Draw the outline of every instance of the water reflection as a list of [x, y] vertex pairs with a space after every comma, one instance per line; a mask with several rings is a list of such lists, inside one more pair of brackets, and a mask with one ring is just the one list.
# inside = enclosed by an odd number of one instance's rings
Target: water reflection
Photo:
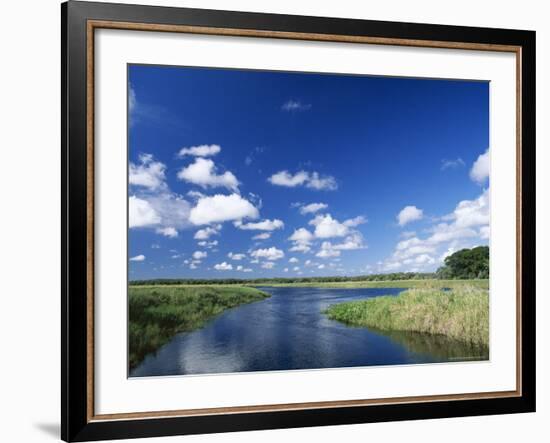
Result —
[[131, 376], [147, 376], [220, 373], [299, 369], [327, 368], [438, 362], [482, 356], [486, 359], [487, 352], [466, 348], [464, 344], [452, 343], [442, 337], [427, 336], [422, 334], [390, 333], [361, 328], [352, 328], [327, 318], [323, 311], [331, 304], [385, 295], [397, 295], [404, 289], [395, 288], [326, 289], [322, 288], [282, 288], [261, 288], [273, 296], [268, 299], [229, 310], [214, 319], [201, 329], [192, 332], [179, 334], [155, 353], [147, 356], [143, 362], [131, 372]]
[[371, 328], [372, 331], [388, 337], [395, 342], [404, 346], [411, 352], [417, 354], [420, 358], [427, 356], [442, 361], [481, 360], [487, 360], [489, 357], [489, 348], [486, 346], [469, 343], [457, 340], [450, 339], [442, 335], [436, 335], [404, 331], [381, 331]]

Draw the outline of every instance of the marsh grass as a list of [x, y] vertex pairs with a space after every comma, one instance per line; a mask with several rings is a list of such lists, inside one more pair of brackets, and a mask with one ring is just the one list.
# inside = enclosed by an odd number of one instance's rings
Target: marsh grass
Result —
[[248, 284], [252, 286], [279, 287], [306, 287], [329, 288], [344, 289], [367, 288], [408, 288], [437, 289], [445, 288], [458, 289], [467, 286], [482, 289], [489, 289], [489, 279], [472, 279], [468, 280], [448, 279], [417, 279], [415, 280], [392, 280], [370, 281], [352, 281], [330, 282], [300, 282], [280, 283]]
[[128, 299], [129, 307], [129, 365], [131, 369], [138, 365], [146, 355], [156, 350], [171, 339], [175, 334], [200, 328], [209, 320], [227, 309], [243, 304], [258, 301], [270, 296], [265, 293], [252, 287], [194, 286], [130, 286]]
[[384, 331], [405, 331], [443, 335], [449, 338], [485, 347], [489, 341], [489, 295], [487, 290], [471, 285], [462, 285], [453, 288], [449, 291], [443, 291], [439, 288], [422, 288], [410, 289], [397, 296], [382, 296], [365, 300], [336, 304], [331, 306], [325, 311], [329, 318], [352, 326], [369, 327]]

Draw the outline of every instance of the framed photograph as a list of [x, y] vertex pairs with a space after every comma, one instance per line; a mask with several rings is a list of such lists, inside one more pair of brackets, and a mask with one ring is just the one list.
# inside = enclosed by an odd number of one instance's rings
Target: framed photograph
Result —
[[62, 6], [62, 437], [66, 442], [526, 412], [535, 411], [535, 32], [524, 31], [69, 1]]

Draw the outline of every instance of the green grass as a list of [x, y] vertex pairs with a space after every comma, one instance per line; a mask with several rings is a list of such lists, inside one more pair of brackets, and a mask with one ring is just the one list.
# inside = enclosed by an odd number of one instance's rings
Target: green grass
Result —
[[440, 288], [460, 288], [466, 286], [471, 286], [482, 289], [489, 289], [489, 279], [455, 280], [421, 279], [416, 280], [395, 280], [373, 281], [353, 281], [331, 282], [300, 282], [284, 283], [262, 284], [255, 284], [250, 286], [283, 287], [311, 287], [344, 289], [363, 288]]
[[326, 312], [329, 318], [354, 326], [375, 328], [382, 331], [404, 331], [434, 334], [440, 334], [452, 339], [481, 346], [488, 346], [489, 336], [489, 295], [487, 290], [474, 285], [463, 284], [453, 287], [452, 291], [442, 291], [436, 287], [410, 289], [397, 296], [383, 296], [365, 300], [336, 304], [329, 307]]
[[137, 366], [147, 354], [153, 352], [171, 339], [175, 334], [200, 328], [209, 320], [226, 310], [242, 304], [249, 303], [265, 299], [270, 295], [251, 287], [225, 286], [129, 286], [129, 361], [130, 368]]

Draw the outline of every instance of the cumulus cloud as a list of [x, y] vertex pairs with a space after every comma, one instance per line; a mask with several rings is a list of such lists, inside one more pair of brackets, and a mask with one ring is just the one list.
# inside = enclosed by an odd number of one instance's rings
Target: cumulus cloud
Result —
[[189, 166], [183, 168], [178, 172], [177, 177], [181, 180], [206, 188], [213, 187], [224, 187], [233, 191], [237, 191], [239, 183], [236, 177], [229, 171], [227, 171], [222, 174], [217, 174], [217, 168], [212, 160], [199, 157]]
[[306, 205], [300, 206], [299, 210], [301, 214], [306, 215], [312, 213], [318, 212], [318, 211], [326, 209], [328, 205], [324, 203], [311, 203]]
[[300, 261], [297, 258], [293, 257], [289, 259], [289, 263], [296, 263]]
[[321, 246], [321, 250], [316, 254], [317, 257], [322, 258], [326, 258], [339, 257], [342, 253], [338, 250], [334, 249], [332, 244], [330, 243], [332, 242], [324, 241]]
[[269, 232], [265, 232], [256, 235], [251, 238], [254, 240], [266, 240], [270, 238], [271, 237], [271, 233]]
[[294, 100], [290, 99], [290, 100], [286, 101], [281, 107], [282, 110], [288, 112], [295, 112], [306, 111], [312, 108], [311, 104], [307, 104], [302, 102], [298, 100]]
[[256, 222], [242, 223], [242, 221], [238, 220], [234, 222], [234, 226], [242, 230], [256, 230], [271, 231], [284, 228], [284, 222], [278, 219], [270, 220], [267, 219], [262, 221]]
[[162, 163], [154, 160], [153, 156], [150, 154], [141, 154], [139, 157], [139, 164], [129, 163], [129, 183], [130, 185], [143, 187], [152, 190], [156, 190], [165, 187], [165, 172], [166, 166]]
[[266, 269], [271, 269], [275, 267], [275, 263], [271, 261], [269, 262], [265, 262], [261, 264], [261, 268]]
[[178, 232], [174, 227], [168, 226], [169, 227], [158, 228], [156, 229], [156, 233], [157, 233], [170, 238], [174, 238], [178, 237]]
[[156, 225], [160, 223], [161, 219], [160, 216], [147, 200], [141, 199], [134, 195], [129, 197], [129, 228], [136, 228]]
[[367, 222], [367, 219], [363, 216], [357, 216], [357, 217], [350, 219], [344, 221], [343, 224], [344, 225], [348, 227], [354, 227], [358, 226]]
[[406, 206], [401, 210], [397, 216], [397, 219], [399, 226], [404, 226], [409, 223], [415, 221], [419, 220], [423, 218], [423, 211], [415, 206]]
[[436, 223], [428, 229], [427, 237], [421, 238], [415, 234], [399, 241], [396, 246], [392, 255], [386, 261], [379, 263], [379, 270], [387, 272], [406, 269], [411, 270], [422, 270], [433, 269], [434, 265], [440, 264], [448, 255], [462, 248], [470, 248], [485, 242], [489, 237], [490, 207], [489, 190], [484, 190], [482, 194], [473, 200], [464, 200], [459, 202], [451, 213], [444, 216], [439, 219], [445, 221]]
[[233, 269], [233, 267], [231, 264], [227, 263], [224, 261], [223, 263], [217, 264], [214, 265], [214, 269], [221, 271], [228, 271]]
[[204, 241], [199, 241], [197, 244], [202, 247], [209, 249], [210, 249], [218, 245], [218, 241], [216, 240], [210, 241], [202, 240]]
[[189, 226], [189, 218], [190, 204], [180, 196], [170, 191], [165, 181], [165, 165], [155, 160], [151, 154], [140, 154], [139, 159], [139, 164], [129, 163], [129, 182], [134, 192], [129, 198], [129, 228], [155, 228], [158, 234], [173, 238], [178, 234], [177, 229]]
[[221, 222], [246, 218], [254, 219], [258, 217], [259, 213], [257, 209], [247, 200], [237, 194], [225, 195], [217, 194], [217, 195], [201, 198], [195, 207], [191, 209], [189, 219], [191, 223], [198, 225], [209, 224], [215, 222]]
[[481, 154], [474, 163], [470, 171], [470, 178], [474, 181], [479, 184], [484, 184], [485, 180], [489, 178], [490, 172], [490, 153], [489, 148], [485, 153]]
[[144, 261], [146, 257], [142, 254], [138, 255], [130, 258], [129, 260], [132, 261], [139, 262]]
[[208, 253], [205, 251], [195, 251], [192, 255], [193, 259], [197, 260], [201, 260], [207, 257]]
[[315, 226], [314, 236], [321, 239], [335, 237], [341, 237], [347, 235], [349, 231], [349, 227], [345, 223], [341, 223], [337, 220], [333, 218], [329, 213], [324, 215], [317, 215], [314, 219], [309, 222], [309, 224]]
[[208, 227], [198, 230], [194, 235], [194, 239], [199, 240], [208, 240], [211, 236], [216, 235], [218, 235], [220, 230], [221, 230], [221, 225], [217, 224], [219, 225], [209, 226]]
[[318, 267], [318, 269], [322, 270], [323, 268], [324, 270], [325, 266], [324, 264], [320, 264]]
[[319, 190], [336, 190], [338, 186], [334, 177], [330, 176], [322, 176], [317, 172], [309, 172], [302, 170], [294, 174], [293, 174], [286, 170], [275, 173], [267, 179], [272, 185], [287, 187], [305, 186], [308, 188]]
[[314, 238], [314, 236], [311, 232], [304, 228], [300, 228], [296, 230], [295, 230], [293, 234], [289, 237], [289, 240], [300, 243], [307, 243], [311, 242]]
[[246, 256], [245, 254], [241, 253], [237, 253], [229, 252], [227, 256], [231, 259], [234, 260], [238, 261], [243, 260]]
[[213, 156], [217, 154], [221, 151], [221, 146], [214, 144], [210, 145], [201, 145], [181, 148], [177, 156], [181, 158], [186, 156], [205, 157]]
[[269, 247], [271, 248], [259, 249], [255, 250], [250, 253], [251, 256], [256, 259], [265, 259], [271, 261], [278, 260], [284, 257], [284, 252], [276, 247]]
[[289, 250], [292, 252], [299, 252], [306, 253], [311, 250], [310, 244], [314, 240], [314, 236], [311, 232], [304, 228], [300, 228], [295, 230], [289, 238], [289, 240], [293, 242], [293, 246]]

